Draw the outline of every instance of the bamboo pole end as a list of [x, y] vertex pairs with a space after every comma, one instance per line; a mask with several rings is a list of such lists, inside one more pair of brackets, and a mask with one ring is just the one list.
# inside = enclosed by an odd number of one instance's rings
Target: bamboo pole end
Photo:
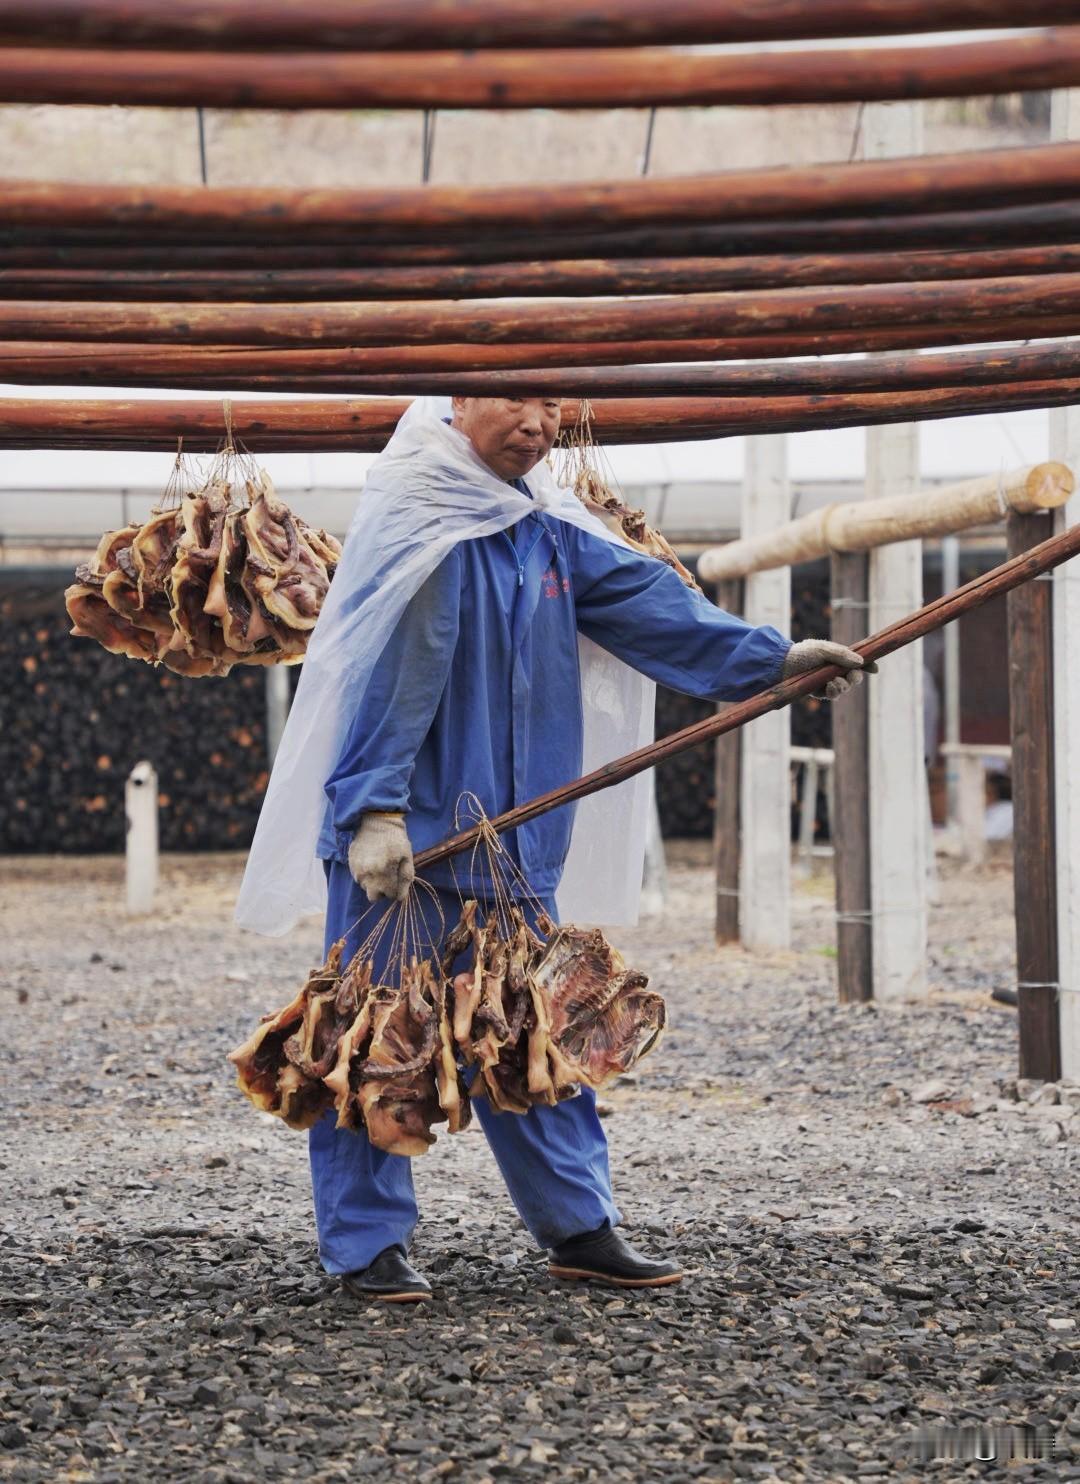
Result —
[[1020, 500], [1014, 495], [1010, 501], [1013, 509], [1023, 513], [1060, 508], [1074, 494], [1076, 481], [1073, 471], [1065, 464], [1057, 461], [1047, 461], [1034, 466], [1025, 480]]

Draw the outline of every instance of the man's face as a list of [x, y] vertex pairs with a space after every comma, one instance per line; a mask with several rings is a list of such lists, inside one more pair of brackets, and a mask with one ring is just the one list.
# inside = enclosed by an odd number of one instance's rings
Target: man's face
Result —
[[561, 403], [559, 398], [519, 397], [453, 397], [453, 426], [469, 438], [481, 460], [501, 478], [508, 481], [525, 475], [547, 456], [559, 432]]

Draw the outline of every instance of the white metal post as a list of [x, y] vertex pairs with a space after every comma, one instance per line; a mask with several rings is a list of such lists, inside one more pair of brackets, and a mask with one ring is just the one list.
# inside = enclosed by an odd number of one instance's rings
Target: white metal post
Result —
[[955, 758], [959, 771], [959, 800], [958, 813], [964, 860], [973, 865], [982, 865], [986, 857], [986, 785], [985, 766], [980, 754], [965, 754]]
[[816, 808], [819, 783], [819, 769], [815, 751], [811, 748], [810, 755], [803, 765], [802, 792], [800, 808], [799, 841], [798, 850], [801, 870], [804, 875], [811, 875], [816, 818]]
[[268, 765], [272, 768], [288, 716], [290, 700], [290, 689], [288, 669], [282, 665], [272, 665], [265, 668], [265, 686]]
[[666, 855], [663, 840], [657, 799], [655, 769], [649, 769], [649, 811], [646, 836], [642, 889], [640, 903], [640, 917], [645, 918], [661, 916], [665, 908], [667, 897]]
[[[786, 708], [760, 718], [742, 730], [742, 817], [740, 933], [746, 948], [765, 951], [790, 947], [790, 715]], [[786, 439], [782, 434], [746, 438], [741, 532], [744, 537], [757, 535], [787, 521], [791, 515]], [[752, 574], [745, 583], [745, 617], [753, 625], [771, 624], [786, 634], [790, 628], [791, 569], [786, 568]]]
[[[1080, 575], [1074, 562], [1058, 568], [1053, 575], [1054, 601], [1053, 607], [1056, 855], [1058, 894], [1059, 1023], [1062, 1076], [1080, 1080], [1080, 687], [1075, 676], [1076, 657], [1080, 650]], [[1076, 406], [1050, 412], [1050, 454], [1075, 470], [1080, 469], [1080, 409]], [[1080, 88], [1052, 94], [1052, 134], [1055, 141], [1080, 140]], [[1080, 495], [1075, 496], [1054, 514], [1054, 531], [1060, 531], [1080, 521]]]
[[132, 915], [143, 914], [151, 910], [158, 879], [158, 792], [156, 771], [148, 761], [139, 761], [130, 772], [125, 787], [126, 839], [126, 911]]
[[[924, 750], [922, 641], [918, 641], [889, 657], [869, 684], [871, 860], [871, 908], [873, 919], [873, 980], [876, 999], [895, 999], [926, 995], [928, 802]], [[875, 549], [870, 556], [870, 630], [877, 629], [922, 605], [922, 543], [912, 540]], [[916, 423], [868, 429], [867, 438], [867, 495], [872, 499], [916, 490], [919, 483], [919, 437]], [[866, 157], [879, 159], [922, 152], [922, 113], [920, 104], [869, 104], [863, 122]]]

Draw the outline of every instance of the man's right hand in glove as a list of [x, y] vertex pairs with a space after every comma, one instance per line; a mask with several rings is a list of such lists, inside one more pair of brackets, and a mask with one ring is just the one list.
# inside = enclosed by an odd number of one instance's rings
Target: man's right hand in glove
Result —
[[413, 855], [402, 812], [372, 812], [362, 816], [348, 852], [348, 863], [351, 875], [372, 902], [386, 897], [393, 901], [404, 901], [414, 880]]

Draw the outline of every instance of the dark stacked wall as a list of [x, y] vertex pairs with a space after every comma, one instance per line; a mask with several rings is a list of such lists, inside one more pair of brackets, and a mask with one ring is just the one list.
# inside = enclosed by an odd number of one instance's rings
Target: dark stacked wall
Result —
[[72, 638], [61, 595], [71, 573], [49, 569], [0, 572], [0, 672], [3, 678], [0, 736], [0, 852], [117, 852], [124, 847], [124, 784], [133, 764], [146, 757], [155, 767], [159, 781], [159, 824], [163, 850], [208, 850], [246, 847], [251, 839], [267, 777], [263, 671], [239, 669], [223, 679], [183, 679], [165, 670], [110, 654], [92, 641]]
[[[672, 758], [657, 768], [657, 795], [663, 833], [668, 837], [711, 836], [715, 801], [715, 747], [711, 744]], [[820, 563], [793, 571], [791, 636], [796, 639], [829, 637], [830, 628], [828, 580], [826, 564]], [[809, 698], [792, 708], [792, 742], [802, 746], [831, 747], [831, 724], [828, 703]], [[712, 704], [658, 688], [657, 697], [657, 735], [663, 735], [694, 723], [715, 712]]]
[[[71, 577], [68, 569], [0, 569], [0, 674], [3, 678], [0, 736], [0, 852], [120, 852], [124, 842], [124, 782], [134, 763], [146, 757], [158, 772], [161, 843], [164, 850], [246, 849], [253, 833], [267, 779], [264, 671], [240, 667], [225, 678], [192, 680], [106, 652], [90, 640], [72, 640], [61, 594]], [[665, 835], [708, 835], [714, 803], [712, 748], [681, 755], [658, 769], [658, 794]], [[657, 735], [671, 732], [712, 712], [713, 706], [660, 688], [657, 703]], [[827, 633], [824, 587], [804, 584], [796, 594], [795, 632], [800, 636]], [[810, 701], [792, 714], [796, 742], [829, 745], [827, 707]]]

